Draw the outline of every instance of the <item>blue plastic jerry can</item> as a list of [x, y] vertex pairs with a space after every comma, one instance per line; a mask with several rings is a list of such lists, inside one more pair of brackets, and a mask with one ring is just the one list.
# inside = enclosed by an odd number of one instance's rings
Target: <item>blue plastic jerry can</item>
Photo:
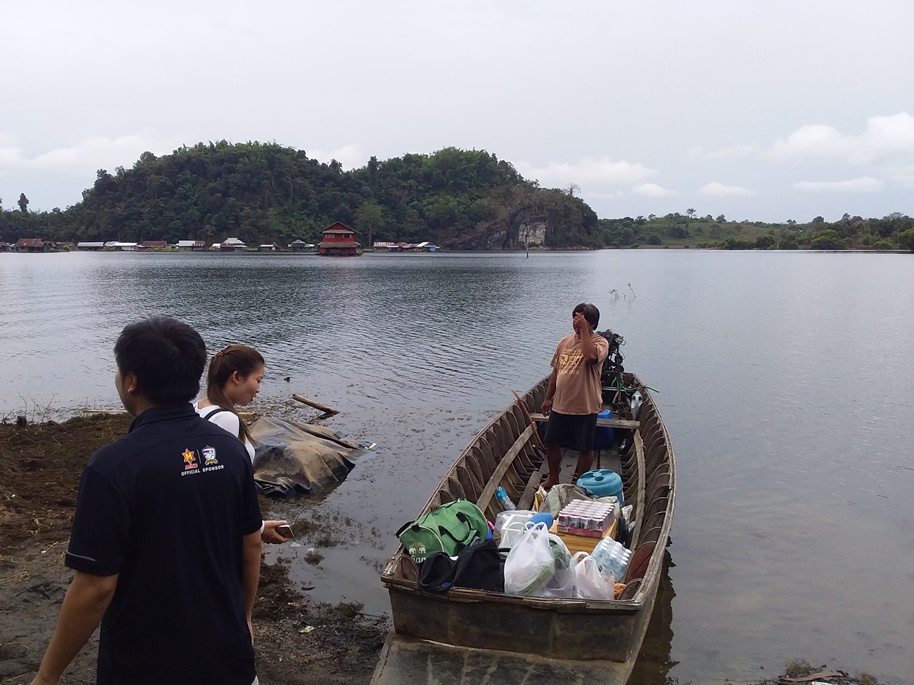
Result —
[[[593, 448], [599, 450], [610, 448], [613, 444], [614, 440], [614, 432], [612, 427], [603, 427], [597, 426], [594, 433]], [[597, 414], [597, 419], [611, 419], [612, 415], [610, 410], [606, 409], [601, 411]]]

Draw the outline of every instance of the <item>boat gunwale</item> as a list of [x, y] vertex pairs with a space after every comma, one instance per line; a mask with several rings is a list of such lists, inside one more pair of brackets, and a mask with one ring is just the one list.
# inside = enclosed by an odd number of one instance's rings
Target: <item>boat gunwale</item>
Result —
[[[520, 605], [549, 611], [589, 613], [593, 611], [612, 613], [635, 613], [644, 608], [645, 603], [655, 592], [662, 569], [662, 558], [671, 527], [675, 490], [675, 463], [673, 450], [667, 438], [664, 449], [667, 455], [663, 461], [669, 465], [669, 492], [665, 509], [658, 511], [663, 513], [663, 521], [646, 569], [632, 598], [595, 601], [575, 598], [558, 598], [530, 597], [489, 592], [468, 588], [452, 588], [444, 594], [427, 592], [419, 588], [416, 581], [398, 576], [396, 572], [400, 559], [408, 559], [400, 545], [388, 562], [381, 576], [382, 583], [390, 590], [410, 592], [440, 601], [471, 602], [494, 602]], [[548, 380], [547, 376], [532, 386], [514, 403], [508, 405], [479, 430], [453, 463], [434, 489], [419, 515], [426, 514], [442, 491], [446, 491], [449, 480], [455, 479], [458, 466], [468, 461], [475, 460], [474, 449], [478, 449], [478, 444], [504, 423], [504, 416], [519, 402], [527, 403], [540, 389], [544, 390]], [[646, 427], [643, 422], [639, 429], [632, 429], [637, 463], [638, 492], [645, 498], [648, 476], [645, 465], [642, 432]], [[649, 392], [635, 374], [627, 373], [627, 378], [636, 382], [643, 390], [645, 406], [641, 408], [651, 412], [655, 426], [664, 436], [668, 435], [665, 424]], [[642, 526], [646, 521], [645, 512], [641, 511], [638, 516], [633, 537], [632, 553], [638, 549], [639, 537], [643, 531]], [[527, 425], [509, 439], [513, 443], [531, 426]], [[488, 505], [479, 498], [476, 503], [483, 511]], [[489, 489], [491, 477], [483, 487], [483, 492]], [[647, 504], [642, 500], [642, 509]]]

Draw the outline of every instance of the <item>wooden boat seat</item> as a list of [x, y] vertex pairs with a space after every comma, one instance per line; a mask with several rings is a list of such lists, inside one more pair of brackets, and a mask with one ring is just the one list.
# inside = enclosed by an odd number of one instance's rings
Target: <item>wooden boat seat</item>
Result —
[[[597, 418], [597, 427], [608, 427], [624, 429], [637, 429], [641, 426], [640, 421], [623, 419], [609, 418], [611, 419], [601, 418]], [[533, 421], [541, 423], [548, 421], [548, 416], [541, 413], [531, 413], [530, 416]]]

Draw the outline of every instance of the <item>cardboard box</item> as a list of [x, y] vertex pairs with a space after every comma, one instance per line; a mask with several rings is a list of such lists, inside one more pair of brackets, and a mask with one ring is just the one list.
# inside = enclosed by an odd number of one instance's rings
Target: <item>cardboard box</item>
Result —
[[553, 523], [550, 532], [558, 536], [565, 544], [569, 551], [572, 555], [578, 552], [583, 551], [591, 554], [596, 546], [602, 538], [608, 537], [615, 539], [615, 534], [617, 527], [617, 520], [614, 520], [610, 527], [606, 530], [601, 538], [576, 535], [557, 531], [557, 523]]

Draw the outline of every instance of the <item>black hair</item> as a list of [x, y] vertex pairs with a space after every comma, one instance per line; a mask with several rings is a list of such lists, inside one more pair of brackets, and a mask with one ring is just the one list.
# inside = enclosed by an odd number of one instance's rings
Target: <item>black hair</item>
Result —
[[593, 330], [595, 330], [599, 323], [600, 313], [598, 309], [595, 305], [587, 303], [580, 303], [574, 308], [572, 313], [573, 315], [579, 312], [583, 314], [585, 319], [591, 324]]
[[187, 324], [166, 316], [156, 316], [126, 326], [118, 337], [114, 349], [116, 362], [122, 377], [132, 372], [136, 377], [140, 393], [147, 400], [158, 405], [168, 405], [191, 401], [200, 390], [200, 379], [206, 364], [206, 351], [205, 344], [199, 333]]

